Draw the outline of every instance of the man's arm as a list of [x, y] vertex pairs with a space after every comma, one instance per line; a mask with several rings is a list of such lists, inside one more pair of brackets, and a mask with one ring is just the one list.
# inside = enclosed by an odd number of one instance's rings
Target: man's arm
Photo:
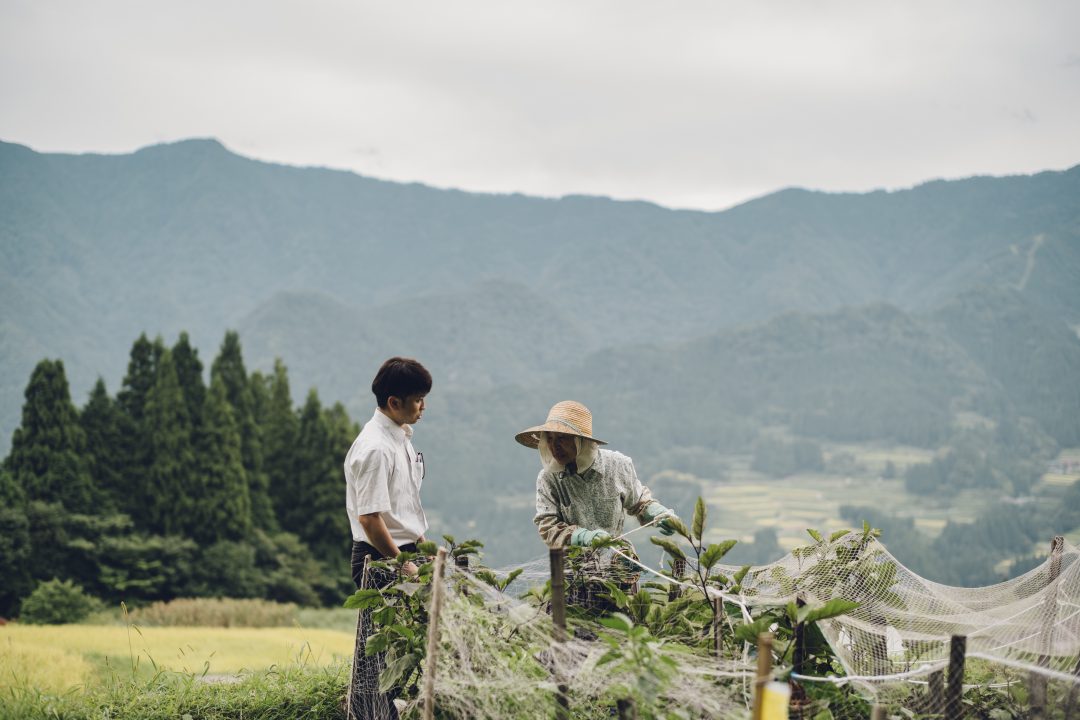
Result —
[[[396, 558], [401, 552], [393, 540], [380, 513], [359, 514], [358, 519], [369, 543], [373, 546], [386, 558]], [[410, 561], [402, 566], [402, 571], [409, 575], [416, 575], [418, 571], [415, 565]]]

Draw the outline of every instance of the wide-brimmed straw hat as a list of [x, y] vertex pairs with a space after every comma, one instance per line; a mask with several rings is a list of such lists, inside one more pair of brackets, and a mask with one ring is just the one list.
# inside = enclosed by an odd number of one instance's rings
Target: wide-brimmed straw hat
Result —
[[583, 404], [573, 401], [562, 401], [555, 404], [549, 412], [546, 422], [542, 425], [531, 427], [517, 434], [515, 438], [519, 443], [533, 449], [537, 448], [539, 444], [539, 432], [554, 432], [578, 436], [595, 442], [599, 444], [608, 444], [592, 436], [592, 414]]

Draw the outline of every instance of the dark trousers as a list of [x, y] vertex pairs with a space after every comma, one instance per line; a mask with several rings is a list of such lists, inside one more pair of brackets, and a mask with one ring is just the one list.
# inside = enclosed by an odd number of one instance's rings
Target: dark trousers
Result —
[[[386, 693], [379, 693], [379, 675], [385, 667], [385, 653], [366, 654], [366, 640], [374, 631], [369, 610], [359, 612], [349, 705], [349, 720], [398, 720], [398, 713], [393, 702], [401, 688], [394, 688]], [[352, 577], [358, 589], [389, 587], [396, 579], [395, 573], [373, 568], [366, 568], [368, 561], [381, 560], [385, 558], [369, 543], [353, 541], [351, 563]], [[417, 550], [413, 543], [400, 546], [401, 551], [413, 552]]]

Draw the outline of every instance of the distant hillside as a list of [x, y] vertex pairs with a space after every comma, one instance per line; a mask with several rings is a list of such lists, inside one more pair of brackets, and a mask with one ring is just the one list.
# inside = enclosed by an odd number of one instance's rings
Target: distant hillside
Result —
[[[43, 356], [64, 358], [79, 403], [99, 373], [115, 388], [131, 341], [141, 331], [173, 338], [184, 328], [198, 347], [215, 348], [226, 328], [243, 326], [251, 335], [249, 352], [262, 364], [279, 351], [294, 368], [298, 389], [332, 374], [334, 392], [344, 392], [371, 373], [370, 360], [414, 346], [453, 384], [526, 383], [540, 368], [559, 367], [594, 350], [638, 343], [673, 344], [792, 311], [815, 313], [883, 301], [906, 311], [929, 309], [976, 285], [1017, 287], [1047, 321], [1080, 324], [1080, 168], [1031, 176], [928, 183], [912, 190], [851, 195], [787, 190], [718, 214], [669, 210], [652, 205], [581, 196], [550, 200], [513, 195], [482, 195], [377, 181], [345, 172], [264, 164], [234, 155], [213, 140], [192, 140], [115, 156], [39, 154], [19, 145], [0, 143], [0, 442], [8, 443], [31, 367]], [[496, 318], [495, 308], [506, 309], [509, 327]]]

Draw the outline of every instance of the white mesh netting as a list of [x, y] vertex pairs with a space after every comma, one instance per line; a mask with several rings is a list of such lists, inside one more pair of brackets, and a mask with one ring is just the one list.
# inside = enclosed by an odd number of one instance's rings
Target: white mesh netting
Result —
[[[566, 563], [570, 632], [564, 642], [554, 642], [549, 603], [550, 566], [547, 558], [495, 571], [494, 577], [518, 576], [501, 592], [478, 572], [447, 567], [434, 689], [441, 718], [552, 718], [561, 685], [574, 718], [611, 717], [620, 698], [634, 698], [645, 717], [739, 717], [747, 714], [753, 690], [754, 647], [733, 638], [736, 626], [797, 601], [813, 607], [838, 598], [860, 603], [857, 608], [816, 624], [841, 667], [828, 677], [815, 676], [804, 665], [791, 672], [791, 647], [776, 645], [778, 672], [797, 683], [791, 706], [807, 717], [866, 717], [870, 702], [884, 702], [894, 717], [959, 713], [959, 707], [947, 707], [941, 688], [952, 636], [965, 636], [968, 694], [997, 693], [978, 700], [998, 713], [984, 717], [1072, 717], [1077, 703], [1077, 666], [1080, 648], [1080, 549], [1056, 539], [1050, 559], [1023, 576], [983, 589], [951, 587], [925, 580], [903, 566], [872, 536], [855, 534], [805, 547], [769, 565], [753, 568], [736, 584], [737, 567], [716, 564], [710, 581], [702, 584], [692, 552], [681, 579], [618, 548], [590, 551]], [[636, 636], [624, 626], [611, 631], [596, 620], [616, 611], [635, 617], [652, 631]], [[860, 704], [813, 690], [824, 683], [866, 699]], [[419, 712], [415, 701], [405, 704], [404, 715]], [[711, 622], [712, 607], [722, 608]], [[646, 708], [667, 708], [662, 715]], [[810, 688], [809, 698], [797, 685]]]

